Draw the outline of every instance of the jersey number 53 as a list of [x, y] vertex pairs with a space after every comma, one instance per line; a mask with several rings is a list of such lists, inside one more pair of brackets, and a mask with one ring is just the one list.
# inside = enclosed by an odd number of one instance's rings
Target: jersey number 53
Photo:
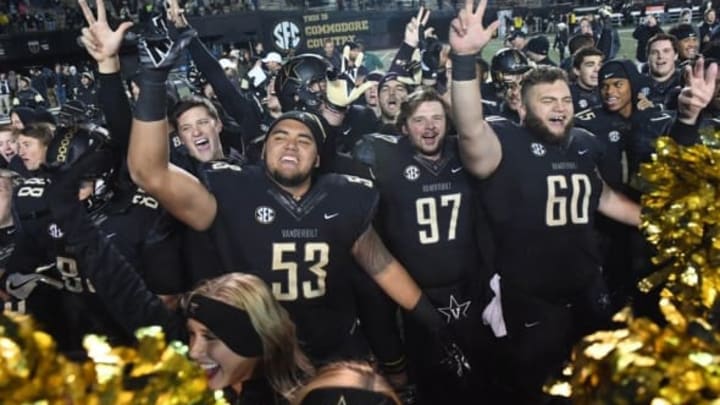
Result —
[[274, 297], [280, 301], [293, 301], [299, 298], [302, 290], [302, 298], [309, 299], [324, 296], [326, 291], [326, 279], [327, 273], [325, 268], [329, 262], [329, 244], [322, 242], [309, 242], [299, 245], [304, 252], [303, 261], [308, 264], [308, 270], [315, 276], [315, 280], [300, 281], [298, 260], [288, 260], [288, 256], [296, 254], [298, 244], [293, 242], [273, 244], [272, 265], [272, 271], [283, 271], [287, 273], [287, 282], [272, 282], [271, 287]]

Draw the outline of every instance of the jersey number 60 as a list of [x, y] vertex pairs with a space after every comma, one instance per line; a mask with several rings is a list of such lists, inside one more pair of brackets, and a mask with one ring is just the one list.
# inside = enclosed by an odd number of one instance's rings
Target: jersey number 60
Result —
[[565, 226], [568, 222], [568, 212], [571, 224], [585, 224], [589, 222], [589, 201], [592, 190], [592, 187], [588, 176], [584, 174], [572, 174], [570, 177], [570, 185], [571, 187], [569, 201], [567, 196], [557, 195], [568, 188], [567, 176], [561, 175], [552, 175], [547, 177], [546, 225], [551, 227], [558, 226]]

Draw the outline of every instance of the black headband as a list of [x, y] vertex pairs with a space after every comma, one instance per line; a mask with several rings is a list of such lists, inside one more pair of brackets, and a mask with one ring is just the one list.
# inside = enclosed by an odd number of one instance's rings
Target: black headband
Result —
[[202, 323], [228, 346], [235, 353], [245, 357], [254, 357], [261, 356], [263, 352], [261, 340], [250, 320], [248, 313], [238, 308], [200, 294], [196, 294], [191, 297], [186, 309], [186, 315]]
[[396, 405], [396, 403], [392, 398], [385, 394], [358, 388], [340, 387], [329, 387], [325, 388], [317, 388], [308, 393], [302, 401], [300, 405], [335, 405], [339, 404], [354, 405]]

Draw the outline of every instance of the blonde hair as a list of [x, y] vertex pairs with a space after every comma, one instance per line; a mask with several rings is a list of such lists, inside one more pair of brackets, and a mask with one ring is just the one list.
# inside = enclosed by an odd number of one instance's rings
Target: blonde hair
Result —
[[259, 278], [253, 275], [240, 273], [231, 273], [200, 283], [184, 300], [185, 305], [193, 295], [198, 294], [206, 296], [243, 310], [247, 312], [254, 328], [261, 340], [263, 348], [262, 362], [263, 366], [262, 370], [274, 391], [288, 398], [294, 389], [313, 373], [313, 368], [310, 362], [301, 350], [296, 337], [296, 329], [287, 312], [275, 299], [265, 283]]
[[402, 405], [402, 403], [390, 384], [366, 362], [354, 361], [338, 361], [326, 365], [319, 369], [314, 377], [304, 386], [298, 389], [291, 400], [291, 405], [299, 405], [302, 401], [311, 391], [321, 388], [343, 387], [348, 388], [357, 388], [383, 394], [390, 398], [398, 405]]

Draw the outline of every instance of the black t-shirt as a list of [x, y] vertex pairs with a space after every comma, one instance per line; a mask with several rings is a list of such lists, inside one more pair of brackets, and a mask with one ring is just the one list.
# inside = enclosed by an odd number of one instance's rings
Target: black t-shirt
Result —
[[210, 230], [226, 272], [241, 271], [257, 275], [269, 285], [275, 297], [288, 310], [298, 329], [298, 336], [308, 354], [316, 358], [328, 358], [344, 341], [356, 320], [356, 313], [348, 271], [353, 260], [351, 250], [354, 243], [369, 227], [378, 203], [378, 194], [370, 181], [351, 176], [331, 174], [318, 176], [309, 191], [298, 202], [269, 178], [264, 167], [256, 166], [241, 167], [223, 162], [211, 162], [204, 165], [201, 175], [210, 192], [214, 194], [217, 201], [217, 214]]
[[502, 159], [494, 173], [480, 182], [480, 196], [488, 214], [488, 221], [496, 243], [495, 265], [506, 286], [511, 285], [523, 292], [553, 300], [566, 299], [585, 286], [599, 271], [599, 261], [593, 228], [594, 219], [603, 185], [595, 164], [602, 152], [597, 140], [586, 132], [573, 130], [569, 138], [561, 144], [551, 144], [540, 139], [525, 128], [505, 120], [495, 120], [490, 123], [498, 137], [502, 148]]

